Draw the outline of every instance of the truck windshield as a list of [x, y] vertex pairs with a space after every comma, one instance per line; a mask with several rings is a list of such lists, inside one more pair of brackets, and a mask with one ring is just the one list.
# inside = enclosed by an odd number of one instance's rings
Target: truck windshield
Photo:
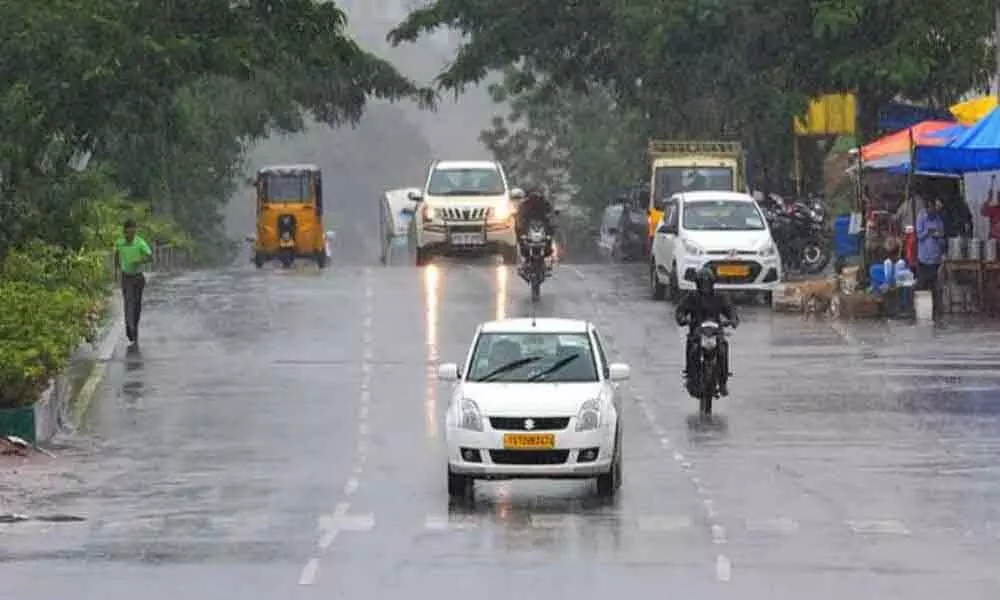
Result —
[[265, 201], [271, 203], [306, 203], [311, 201], [310, 184], [310, 178], [308, 174], [266, 174], [265, 179]]
[[656, 200], [663, 200], [676, 193], [694, 191], [734, 191], [734, 176], [733, 169], [728, 167], [707, 167], [699, 168], [680, 166], [656, 167], [654, 174], [655, 194]]

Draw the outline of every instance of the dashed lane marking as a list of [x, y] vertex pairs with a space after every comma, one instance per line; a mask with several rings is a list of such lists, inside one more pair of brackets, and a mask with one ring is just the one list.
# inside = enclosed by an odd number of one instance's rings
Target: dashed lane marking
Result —
[[911, 532], [903, 522], [896, 520], [889, 519], [885, 520], [876, 520], [846, 521], [846, 523], [854, 533], [865, 535], [901, 535], [906, 536], [911, 535]]

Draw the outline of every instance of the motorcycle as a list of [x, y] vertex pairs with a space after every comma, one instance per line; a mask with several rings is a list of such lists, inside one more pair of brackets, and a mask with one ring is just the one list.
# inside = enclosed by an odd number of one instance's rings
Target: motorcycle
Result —
[[831, 245], [827, 231], [825, 210], [817, 200], [811, 203], [798, 202], [768, 212], [767, 217], [784, 266], [788, 270], [795, 270], [805, 274], [814, 274], [822, 272], [831, 259]]
[[527, 255], [519, 271], [519, 276], [530, 285], [531, 293], [531, 300], [536, 303], [539, 299], [541, 285], [550, 273], [551, 266], [547, 263], [546, 250], [551, 245], [551, 240], [543, 223], [533, 220], [528, 226], [526, 231], [521, 235], [521, 243], [527, 250]]
[[688, 392], [699, 400], [699, 413], [704, 416], [711, 416], [713, 401], [720, 396], [719, 391], [719, 386], [721, 382], [721, 365], [720, 347], [725, 341], [724, 326], [733, 326], [729, 323], [720, 323], [716, 321], [707, 320], [701, 323], [695, 331], [698, 348], [698, 356], [695, 366], [695, 373], [693, 379], [690, 375], [687, 382]]

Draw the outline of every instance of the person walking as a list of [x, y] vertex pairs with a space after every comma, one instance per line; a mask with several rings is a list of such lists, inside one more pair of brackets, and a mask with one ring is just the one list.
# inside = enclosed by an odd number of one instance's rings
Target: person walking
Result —
[[944, 224], [941, 213], [943, 203], [938, 198], [928, 202], [926, 209], [918, 214], [916, 226], [918, 273], [918, 282], [922, 289], [930, 290], [932, 295], [932, 312], [935, 319], [939, 318], [942, 310], [938, 274], [943, 257], [944, 235]]
[[153, 253], [149, 245], [142, 237], [137, 235], [137, 225], [134, 219], [129, 219], [124, 222], [123, 237], [117, 239], [115, 243], [115, 263], [119, 266], [121, 286], [124, 304], [124, 313], [127, 338], [132, 345], [136, 345], [138, 341], [138, 332], [145, 279], [143, 272], [144, 265], [150, 263], [153, 258]]

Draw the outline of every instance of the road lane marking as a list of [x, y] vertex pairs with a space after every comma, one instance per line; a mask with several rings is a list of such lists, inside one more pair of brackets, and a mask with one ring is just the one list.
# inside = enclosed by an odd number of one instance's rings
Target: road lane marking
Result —
[[638, 522], [638, 529], [643, 532], [670, 532], [689, 529], [693, 526], [694, 522], [692, 518], [687, 516], [673, 516], [665, 515], [663, 516], [649, 516], [639, 517]]
[[793, 534], [800, 531], [800, 524], [796, 520], [785, 517], [780, 517], [774, 519], [752, 520], [748, 519], [744, 521], [744, 525], [747, 531], [751, 532], [762, 533]]
[[456, 516], [446, 515], [426, 515], [423, 528], [433, 531], [462, 530], [475, 529], [481, 527], [480, 519], [469, 515]]
[[902, 521], [896, 520], [888, 519], [886, 520], [876, 520], [846, 521], [846, 523], [854, 533], [864, 535], [898, 535], [909, 536], [911, 532]]
[[716, 565], [716, 579], [720, 582], [728, 582], [731, 580], [732, 568], [730, 560], [724, 555], [721, 554], [717, 556]]
[[301, 573], [299, 581], [299, 585], [312, 585], [315, 581], [319, 566], [319, 562], [317, 558], [311, 558], [306, 564]]
[[711, 529], [713, 543], [718, 544], [725, 544], [727, 541], [726, 530], [722, 525], [716, 524], [712, 524]]
[[347, 481], [344, 487], [344, 494], [349, 496], [354, 494], [358, 490], [359, 484], [359, 479], [356, 477], [350, 477]]

